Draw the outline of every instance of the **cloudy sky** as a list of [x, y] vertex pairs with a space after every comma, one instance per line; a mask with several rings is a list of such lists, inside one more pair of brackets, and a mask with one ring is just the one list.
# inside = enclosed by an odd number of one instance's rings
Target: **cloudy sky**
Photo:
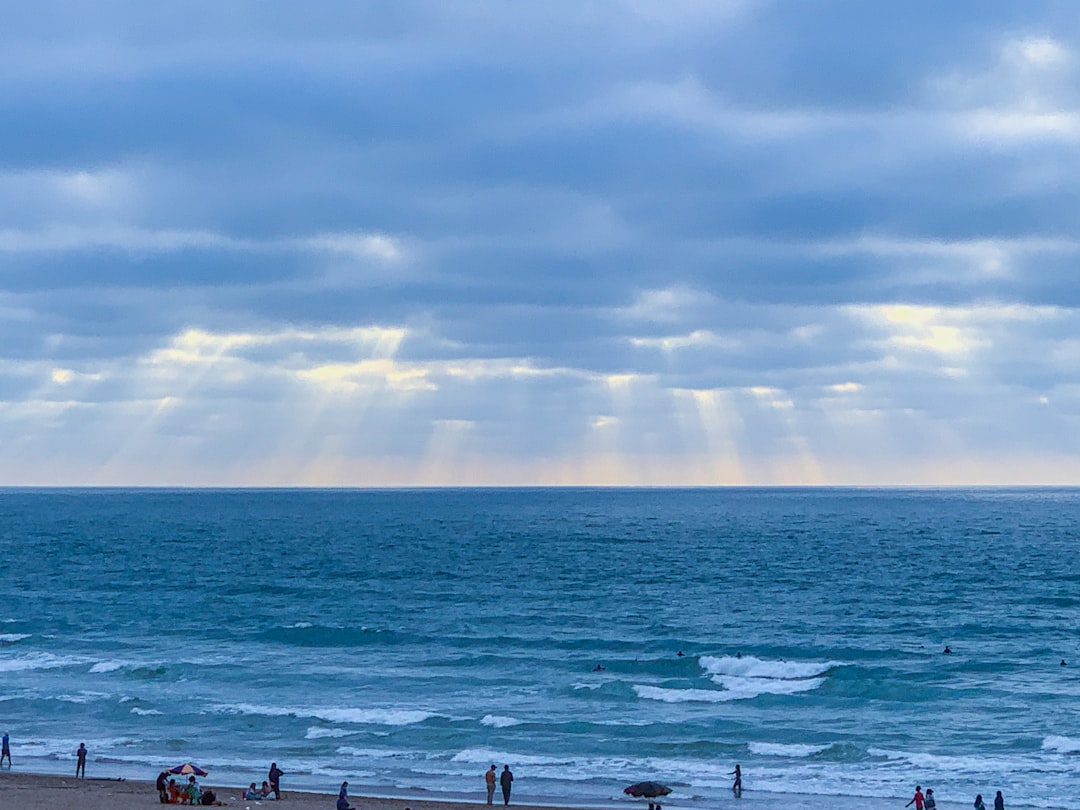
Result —
[[0, 485], [916, 484], [1080, 482], [1080, 20], [1075, 3], [999, 0], [570, 0], [463, 2], [66, 2], [4, 5], [0, 28]]

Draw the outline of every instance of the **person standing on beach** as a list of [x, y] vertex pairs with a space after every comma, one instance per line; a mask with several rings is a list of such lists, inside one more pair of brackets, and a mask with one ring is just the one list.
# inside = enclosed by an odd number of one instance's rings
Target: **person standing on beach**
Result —
[[76, 778], [80, 777], [85, 778], [85, 770], [87, 754], [88, 752], [84, 743], [80, 743], [79, 747], [76, 753], [77, 759]]
[[936, 801], [934, 797], [932, 788], [928, 788], [926, 792], [924, 804], [925, 810], [936, 810]]
[[511, 792], [511, 788], [514, 777], [508, 765], [504, 765], [504, 769], [500, 776], [500, 783], [504, 799], [504, 806], [508, 806], [509, 804]]
[[921, 790], [921, 786], [917, 785], [914, 796], [905, 806], [906, 808], [914, 803], [916, 810], [924, 810], [924, 805], [925, 803], [924, 796]]
[[268, 779], [270, 791], [274, 793], [275, 799], [281, 800], [280, 787], [280, 777], [285, 773], [279, 769], [274, 761], [269, 768]]
[[487, 796], [487, 805], [492, 805], [496, 784], [496, 768], [495, 764], [491, 764], [490, 768], [486, 771], [484, 776], [486, 784]]
[[0, 766], [2, 766], [5, 758], [7, 759], [8, 767], [11, 768], [10, 740], [9, 735], [6, 731], [2, 737], [2, 747], [0, 747]]
[[981, 794], [978, 794], [975, 799], [974, 804], [974, 810], [986, 810]]
[[1004, 810], [1004, 802], [1002, 793], [1000, 790], [996, 792], [996, 794], [994, 801], [994, 810]]
[[169, 772], [167, 769], [163, 769], [157, 778], [155, 784], [156, 789], [159, 791], [159, 800], [161, 804], [169, 804], [168, 782], [169, 778]]

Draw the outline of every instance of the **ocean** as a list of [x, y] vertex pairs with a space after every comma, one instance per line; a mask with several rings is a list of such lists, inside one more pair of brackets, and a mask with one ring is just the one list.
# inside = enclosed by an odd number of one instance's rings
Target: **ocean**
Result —
[[480, 799], [487, 766], [512, 766], [517, 802], [634, 808], [622, 787], [649, 778], [673, 787], [666, 806], [711, 808], [731, 805], [730, 773], [738, 762], [744, 774], [744, 802], [769, 795], [907, 797], [917, 783], [959, 806], [1002, 789], [1010, 807], [1067, 808], [1080, 798], [1080, 489], [746, 489], [186, 490], [0, 490], [0, 729], [10, 732], [15, 770], [71, 774], [79, 741], [90, 749], [88, 776], [153, 779], [160, 767], [191, 760], [211, 771], [211, 782], [243, 784], [264, 779], [271, 760], [284, 769], [283, 789], [333, 790], [346, 778], [353, 794]]

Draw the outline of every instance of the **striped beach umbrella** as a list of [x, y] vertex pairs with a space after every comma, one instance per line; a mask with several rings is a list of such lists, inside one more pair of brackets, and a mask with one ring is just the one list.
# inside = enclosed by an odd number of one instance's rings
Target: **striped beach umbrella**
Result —
[[187, 762], [169, 769], [169, 773], [185, 776], [191, 775], [200, 776], [206, 776], [208, 772], [189, 762]]

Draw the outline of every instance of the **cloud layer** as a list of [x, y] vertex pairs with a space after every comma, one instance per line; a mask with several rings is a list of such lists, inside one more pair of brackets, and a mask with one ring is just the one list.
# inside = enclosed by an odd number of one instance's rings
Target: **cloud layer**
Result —
[[395, 3], [101, 4], [83, 10], [61, 2], [3, 14], [0, 26], [0, 471], [0, 484], [247, 485], [1080, 483], [1080, 231], [1076, 225], [1080, 104], [1078, 19], [1059, 3], [907, 3], [633, 0], [592, 3]]

